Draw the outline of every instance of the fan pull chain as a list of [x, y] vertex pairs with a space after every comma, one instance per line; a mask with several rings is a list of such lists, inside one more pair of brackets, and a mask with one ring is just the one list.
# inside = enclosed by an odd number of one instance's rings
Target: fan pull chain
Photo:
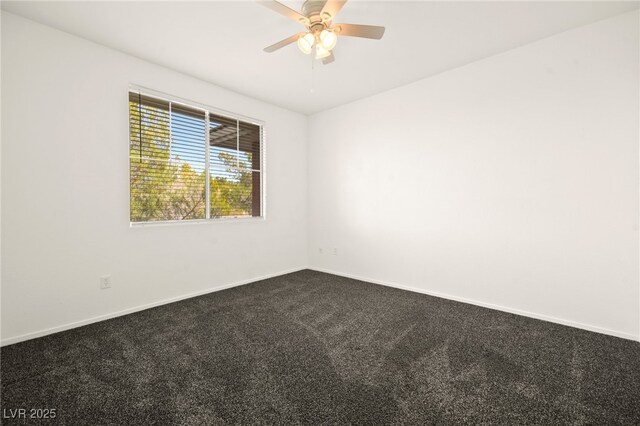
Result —
[[315, 91], [315, 62], [314, 53], [313, 51], [311, 55], [309, 55], [311, 62], [311, 76], [310, 89], [310, 93], [314, 93]]

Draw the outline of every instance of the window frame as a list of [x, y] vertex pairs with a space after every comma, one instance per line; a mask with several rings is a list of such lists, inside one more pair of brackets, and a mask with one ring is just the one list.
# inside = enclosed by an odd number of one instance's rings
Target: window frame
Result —
[[[126, 150], [129, 178], [127, 179], [128, 185], [128, 215], [130, 228], [157, 226], [192, 225], [219, 223], [265, 221], [267, 213], [266, 208], [266, 152], [265, 148], [266, 134], [265, 121], [211, 106], [198, 102], [175, 96], [136, 84], [129, 84], [127, 92], [127, 141]], [[260, 144], [260, 216], [232, 216], [212, 217], [201, 219], [144, 221], [138, 222], [131, 221], [131, 170], [130, 141], [131, 122], [129, 114], [129, 92], [136, 92], [165, 101], [204, 111], [208, 114], [213, 114], [259, 126], [261, 135]], [[208, 157], [209, 146], [204, 148]], [[210, 126], [207, 119], [206, 128]]]

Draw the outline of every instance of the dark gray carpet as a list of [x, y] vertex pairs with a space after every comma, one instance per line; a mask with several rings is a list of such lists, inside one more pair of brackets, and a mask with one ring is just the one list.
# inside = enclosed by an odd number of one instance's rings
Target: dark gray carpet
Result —
[[2, 409], [31, 408], [56, 408], [57, 417], [50, 424], [354, 424], [599, 424], [640, 424], [640, 344], [634, 342], [441, 299], [311, 271], [303, 271], [156, 308], [69, 331], [1, 348]]

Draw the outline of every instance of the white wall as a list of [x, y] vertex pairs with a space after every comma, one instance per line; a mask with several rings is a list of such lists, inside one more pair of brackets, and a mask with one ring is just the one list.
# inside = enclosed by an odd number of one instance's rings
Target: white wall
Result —
[[586, 26], [366, 99], [314, 115], [309, 123], [309, 250], [311, 267], [434, 293], [629, 338], [638, 339], [640, 319], [638, 224], [639, 120], [638, 11]]
[[[45, 333], [47, 329], [61, 327], [159, 301], [305, 267], [307, 263], [306, 220], [306, 153], [307, 117], [242, 96], [5, 12], [2, 16], [2, 170], [2, 340], [4, 344]], [[263, 221], [130, 228], [128, 218], [128, 84], [136, 84], [266, 121], [267, 219]], [[99, 275], [112, 274], [113, 288], [99, 291]]]

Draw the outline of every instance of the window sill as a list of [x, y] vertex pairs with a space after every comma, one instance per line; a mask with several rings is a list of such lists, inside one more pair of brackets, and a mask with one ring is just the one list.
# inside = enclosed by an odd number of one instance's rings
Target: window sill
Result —
[[230, 217], [210, 219], [184, 220], [139, 222], [130, 222], [130, 228], [160, 227], [167, 226], [172, 226], [176, 225], [180, 226], [187, 225], [199, 225], [206, 224], [225, 223], [248, 222], [255, 222], [266, 221], [264, 216], [259, 217]]

